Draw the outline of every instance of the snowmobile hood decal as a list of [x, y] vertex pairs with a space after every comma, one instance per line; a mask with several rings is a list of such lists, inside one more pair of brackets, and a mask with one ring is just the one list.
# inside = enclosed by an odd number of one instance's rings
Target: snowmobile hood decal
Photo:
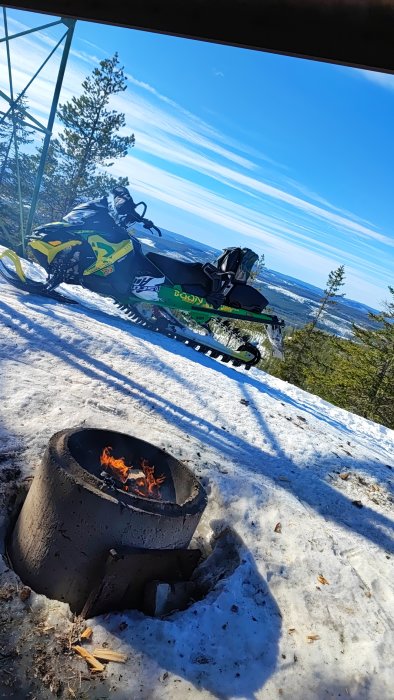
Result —
[[133, 250], [133, 244], [129, 239], [114, 243], [108, 241], [100, 235], [96, 234], [88, 237], [88, 241], [92, 249], [96, 256], [96, 261], [91, 266], [84, 270], [83, 275], [90, 275], [111, 265], [126, 255]]
[[165, 277], [158, 278], [147, 276], [141, 276], [135, 278], [132, 289], [132, 293], [141, 298], [146, 300], [155, 301], [159, 299], [159, 295], [158, 294], [160, 287], [165, 281]]
[[54, 246], [54, 242], [50, 243], [45, 242], [40, 240], [31, 240], [29, 243], [29, 247], [40, 252], [46, 256], [48, 260], [48, 263], [51, 263], [56, 256], [60, 251], [66, 250], [71, 248], [82, 244], [82, 242], [77, 240], [73, 240], [62, 243], [59, 242], [59, 245]]

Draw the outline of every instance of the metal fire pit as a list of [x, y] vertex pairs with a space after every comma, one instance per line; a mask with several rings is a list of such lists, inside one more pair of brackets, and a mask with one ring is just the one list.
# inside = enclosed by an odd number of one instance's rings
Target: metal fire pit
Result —
[[[125, 547], [138, 550], [155, 549], [182, 549], [188, 546], [207, 502], [206, 493], [194, 475], [186, 466], [164, 451], [140, 439], [113, 431], [77, 428], [58, 432], [51, 438], [40, 467], [37, 471], [9, 542], [8, 553], [14, 569], [23, 581], [36, 591], [68, 603], [73, 611], [80, 612], [104, 565], [110, 548]], [[139, 496], [107, 485], [101, 476], [100, 455], [104, 447], [112, 445], [114, 454], [124, 457], [128, 464], [138, 464], [141, 457], [146, 459], [166, 478], [160, 489], [161, 500]]]

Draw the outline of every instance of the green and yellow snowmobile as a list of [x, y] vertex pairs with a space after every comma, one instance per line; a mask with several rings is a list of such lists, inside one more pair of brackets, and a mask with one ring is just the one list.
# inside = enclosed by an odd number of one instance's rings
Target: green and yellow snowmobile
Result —
[[[253, 266], [258, 256], [247, 248], [227, 248], [215, 263], [189, 263], [155, 252], [144, 253], [141, 243], [129, 226], [136, 223], [161, 235], [160, 230], [144, 217], [146, 204], [142, 215], [137, 213], [136, 206], [126, 189], [118, 198], [117, 213], [121, 212], [128, 194], [128, 214], [120, 219], [123, 226], [118, 226], [108, 212], [108, 202], [106, 197], [78, 206], [61, 221], [37, 228], [28, 239], [27, 254], [46, 271], [48, 280], [44, 283], [35, 281], [26, 276], [19, 258], [13, 250], [5, 250], [0, 257], [0, 275], [13, 285], [32, 293], [51, 297], [63, 302], [71, 300], [55, 289], [62, 283], [76, 284], [113, 300], [134, 322], [174, 338], [210, 356], [248, 369], [259, 362], [261, 356], [259, 350], [248, 338], [236, 332], [235, 336], [241, 343], [239, 347], [230, 347], [215, 339], [209, 326], [211, 320], [249, 322], [266, 326], [269, 339], [278, 355], [281, 351], [281, 330], [284, 324], [276, 316], [263, 312], [269, 302], [259, 291], [247, 283]], [[14, 264], [14, 270], [3, 263], [6, 257]]]

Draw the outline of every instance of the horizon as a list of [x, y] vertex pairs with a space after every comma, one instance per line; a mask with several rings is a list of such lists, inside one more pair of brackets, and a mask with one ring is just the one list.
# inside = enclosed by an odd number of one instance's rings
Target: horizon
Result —
[[[392, 282], [394, 240], [390, 230], [394, 207], [392, 197], [394, 147], [391, 136], [391, 113], [394, 106], [394, 76], [341, 66], [78, 20], [64, 79], [60, 105], [81, 92], [81, 82], [101, 60], [117, 52], [129, 80], [126, 92], [113, 98], [110, 106], [126, 114], [127, 128], [122, 132], [135, 134], [136, 144], [127, 157], [119, 160], [108, 171], [115, 176], [128, 175], [132, 197], [141, 197], [148, 203], [148, 216], [160, 227], [219, 249], [234, 245], [247, 246], [264, 255], [267, 268], [322, 289], [330, 271], [344, 264], [346, 276], [345, 297], [374, 309], [381, 308]], [[64, 25], [11, 41], [11, 59], [15, 76], [15, 92], [20, 90], [64, 31]], [[50, 97], [51, 83], [59, 61], [54, 56], [27, 93], [31, 113], [43, 120]], [[7, 9], [10, 34], [51, 21], [51, 16]], [[7, 83], [0, 70], [0, 87], [6, 92]], [[0, 67], [4, 62], [4, 43], [0, 47]], [[55, 122], [54, 137], [61, 129], [61, 123]]]

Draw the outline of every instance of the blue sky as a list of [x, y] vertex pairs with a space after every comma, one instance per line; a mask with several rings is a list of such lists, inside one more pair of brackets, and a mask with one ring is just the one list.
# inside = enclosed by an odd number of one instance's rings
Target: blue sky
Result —
[[[112, 166], [113, 174], [129, 176], [132, 194], [148, 203], [148, 215], [159, 225], [220, 248], [230, 245], [248, 246], [265, 255], [267, 266], [321, 287], [325, 284], [329, 271], [345, 263], [347, 296], [379, 308], [388, 295], [387, 286], [394, 283], [393, 188], [394, 142], [392, 132], [394, 105], [394, 76], [260, 52], [78, 21], [67, 68], [61, 102], [80, 92], [82, 80], [100, 60], [117, 52], [128, 76], [128, 90], [113, 100], [113, 107], [126, 113], [127, 132], [135, 132], [136, 145], [129, 155]], [[63, 25], [11, 41], [11, 53], [16, 91], [20, 90], [64, 30]], [[27, 92], [32, 113], [44, 120], [59, 59], [55, 55]], [[9, 33], [50, 21], [47, 16], [8, 10]], [[5, 44], [0, 44], [0, 88], [7, 92]]]

